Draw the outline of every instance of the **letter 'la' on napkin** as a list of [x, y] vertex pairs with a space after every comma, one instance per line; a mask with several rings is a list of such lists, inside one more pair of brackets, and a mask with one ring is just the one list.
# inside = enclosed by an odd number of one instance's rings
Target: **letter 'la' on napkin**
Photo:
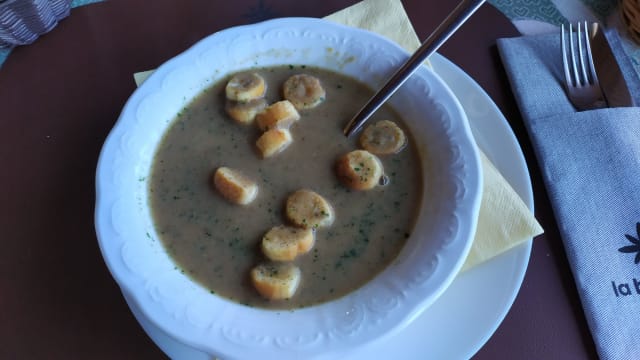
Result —
[[[536, 153], [588, 323], [600, 357], [604, 359], [640, 359], [640, 107], [609, 108], [577, 112], [568, 100], [562, 85], [563, 77], [560, 44], [560, 32], [553, 34], [498, 39], [498, 47], [510, 82]], [[609, 30], [605, 32], [619, 63], [628, 60], [621, 47], [617, 33]], [[640, 84], [637, 74], [626, 71], [625, 80], [634, 82], [630, 88]]]
[[[527, 206], [484, 154], [481, 154], [484, 182], [483, 195], [476, 234], [472, 247], [463, 267], [463, 271], [468, 269], [504, 252], [542, 233], [542, 229]], [[415, 51], [419, 47], [420, 42], [400, 1], [401, 0], [364, 0], [324, 18], [330, 21], [375, 32], [397, 43], [409, 52]], [[139, 85], [150, 75], [152, 70], [134, 74], [135, 81]]]

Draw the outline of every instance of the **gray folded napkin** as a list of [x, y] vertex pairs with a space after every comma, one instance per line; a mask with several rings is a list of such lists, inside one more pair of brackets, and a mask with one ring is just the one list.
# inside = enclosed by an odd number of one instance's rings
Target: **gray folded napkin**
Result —
[[[640, 108], [635, 107], [602, 109], [576, 112], [564, 92], [559, 32], [555, 34], [519, 37], [498, 40], [499, 51], [535, 151], [573, 273], [586, 317], [600, 357], [604, 359], [640, 359]], [[614, 40], [612, 46], [618, 60], [626, 61], [616, 34], [609, 31], [605, 34]], [[633, 87], [640, 86], [640, 81], [632, 69], [622, 67], [626, 78]], [[636, 103], [640, 104], [640, 93], [635, 93]]]

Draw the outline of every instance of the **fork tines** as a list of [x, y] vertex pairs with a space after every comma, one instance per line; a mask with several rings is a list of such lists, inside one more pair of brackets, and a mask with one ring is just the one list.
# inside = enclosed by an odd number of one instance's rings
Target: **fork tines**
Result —
[[[563, 61], [565, 69], [565, 75], [567, 83], [573, 86], [583, 86], [589, 83], [593, 83], [597, 78], [595, 72], [587, 27], [586, 20], [584, 23], [580, 22], [577, 25], [577, 36], [574, 36], [573, 24], [569, 24], [568, 34], [566, 36], [564, 24], [562, 26], [562, 43]], [[568, 68], [569, 64], [567, 60], [567, 41], [566, 37], [568, 37], [570, 62], [572, 71]], [[585, 47], [587, 48], [586, 53], [589, 69], [589, 73], [587, 73], [587, 67], [585, 64]], [[577, 55], [576, 52], [576, 47], [575, 42], [577, 42]]]
[[604, 98], [601, 91], [597, 75], [595, 70], [590, 41], [590, 36], [587, 21], [578, 22], [576, 32], [573, 25], [569, 24], [567, 32], [564, 23], [561, 27], [561, 48], [565, 79], [565, 83], [568, 95], [573, 104], [580, 110], [597, 107], [601, 107]]

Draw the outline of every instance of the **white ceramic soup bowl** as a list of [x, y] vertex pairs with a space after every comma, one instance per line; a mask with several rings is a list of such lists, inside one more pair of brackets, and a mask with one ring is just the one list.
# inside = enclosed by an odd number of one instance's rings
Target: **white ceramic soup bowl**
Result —
[[213, 34], [164, 64], [132, 94], [103, 147], [97, 169], [96, 228], [100, 247], [108, 268], [123, 291], [148, 320], [175, 340], [206, 353], [226, 359], [289, 359], [338, 356], [399, 331], [439, 297], [458, 273], [470, 248], [476, 228], [481, 196], [482, 180], [479, 158], [464, 112], [451, 91], [429, 68], [423, 66], [389, 101], [402, 117], [417, 143], [425, 181], [418, 220], [406, 244], [396, 260], [376, 277], [359, 289], [337, 300], [302, 309], [279, 311], [248, 307], [214, 295], [178, 270], [161, 243], [154, 228], [147, 196], [149, 175], [155, 150], [176, 114], [197, 95], [232, 72], [258, 66], [301, 64], [326, 68], [355, 78], [376, 89], [409, 57], [407, 53], [394, 43], [372, 33], [316, 19], [288, 18], [233, 28]]

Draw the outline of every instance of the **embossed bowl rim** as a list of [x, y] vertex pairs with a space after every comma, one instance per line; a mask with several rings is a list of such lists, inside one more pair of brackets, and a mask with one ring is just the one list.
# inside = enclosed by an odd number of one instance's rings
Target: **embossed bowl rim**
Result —
[[272, 311], [243, 306], [212, 294], [177, 270], [157, 238], [147, 201], [147, 180], [156, 146], [173, 118], [196, 95], [231, 72], [257, 66], [300, 64], [323, 67], [348, 75], [376, 88], [409, 56], [398, 45], [373, 33], [312, 18], [284, 18], [223, 30], [207, 37], [161, 66], [131, 95], [102, 149], [97, 167], [95, 225], [100, 248], [110, 272], [123, 291], [134, 301], [145, 317], [168, 335], [187, 345], [222, 358], [289, 358], [335, 356], [398, 332], [440, 296], [460, 270], [474, 238], [481, 198], [482, 180], [479, 156], [465, 114], [455, 96], [433, 71], [423, 66], [389, 101], [403, 117], [415, 139], [421, 156], [424, 185], [419, 218], [402, 252], [390, 266], [363, 287], [340, 299], [316, 306], [292, 311]]

